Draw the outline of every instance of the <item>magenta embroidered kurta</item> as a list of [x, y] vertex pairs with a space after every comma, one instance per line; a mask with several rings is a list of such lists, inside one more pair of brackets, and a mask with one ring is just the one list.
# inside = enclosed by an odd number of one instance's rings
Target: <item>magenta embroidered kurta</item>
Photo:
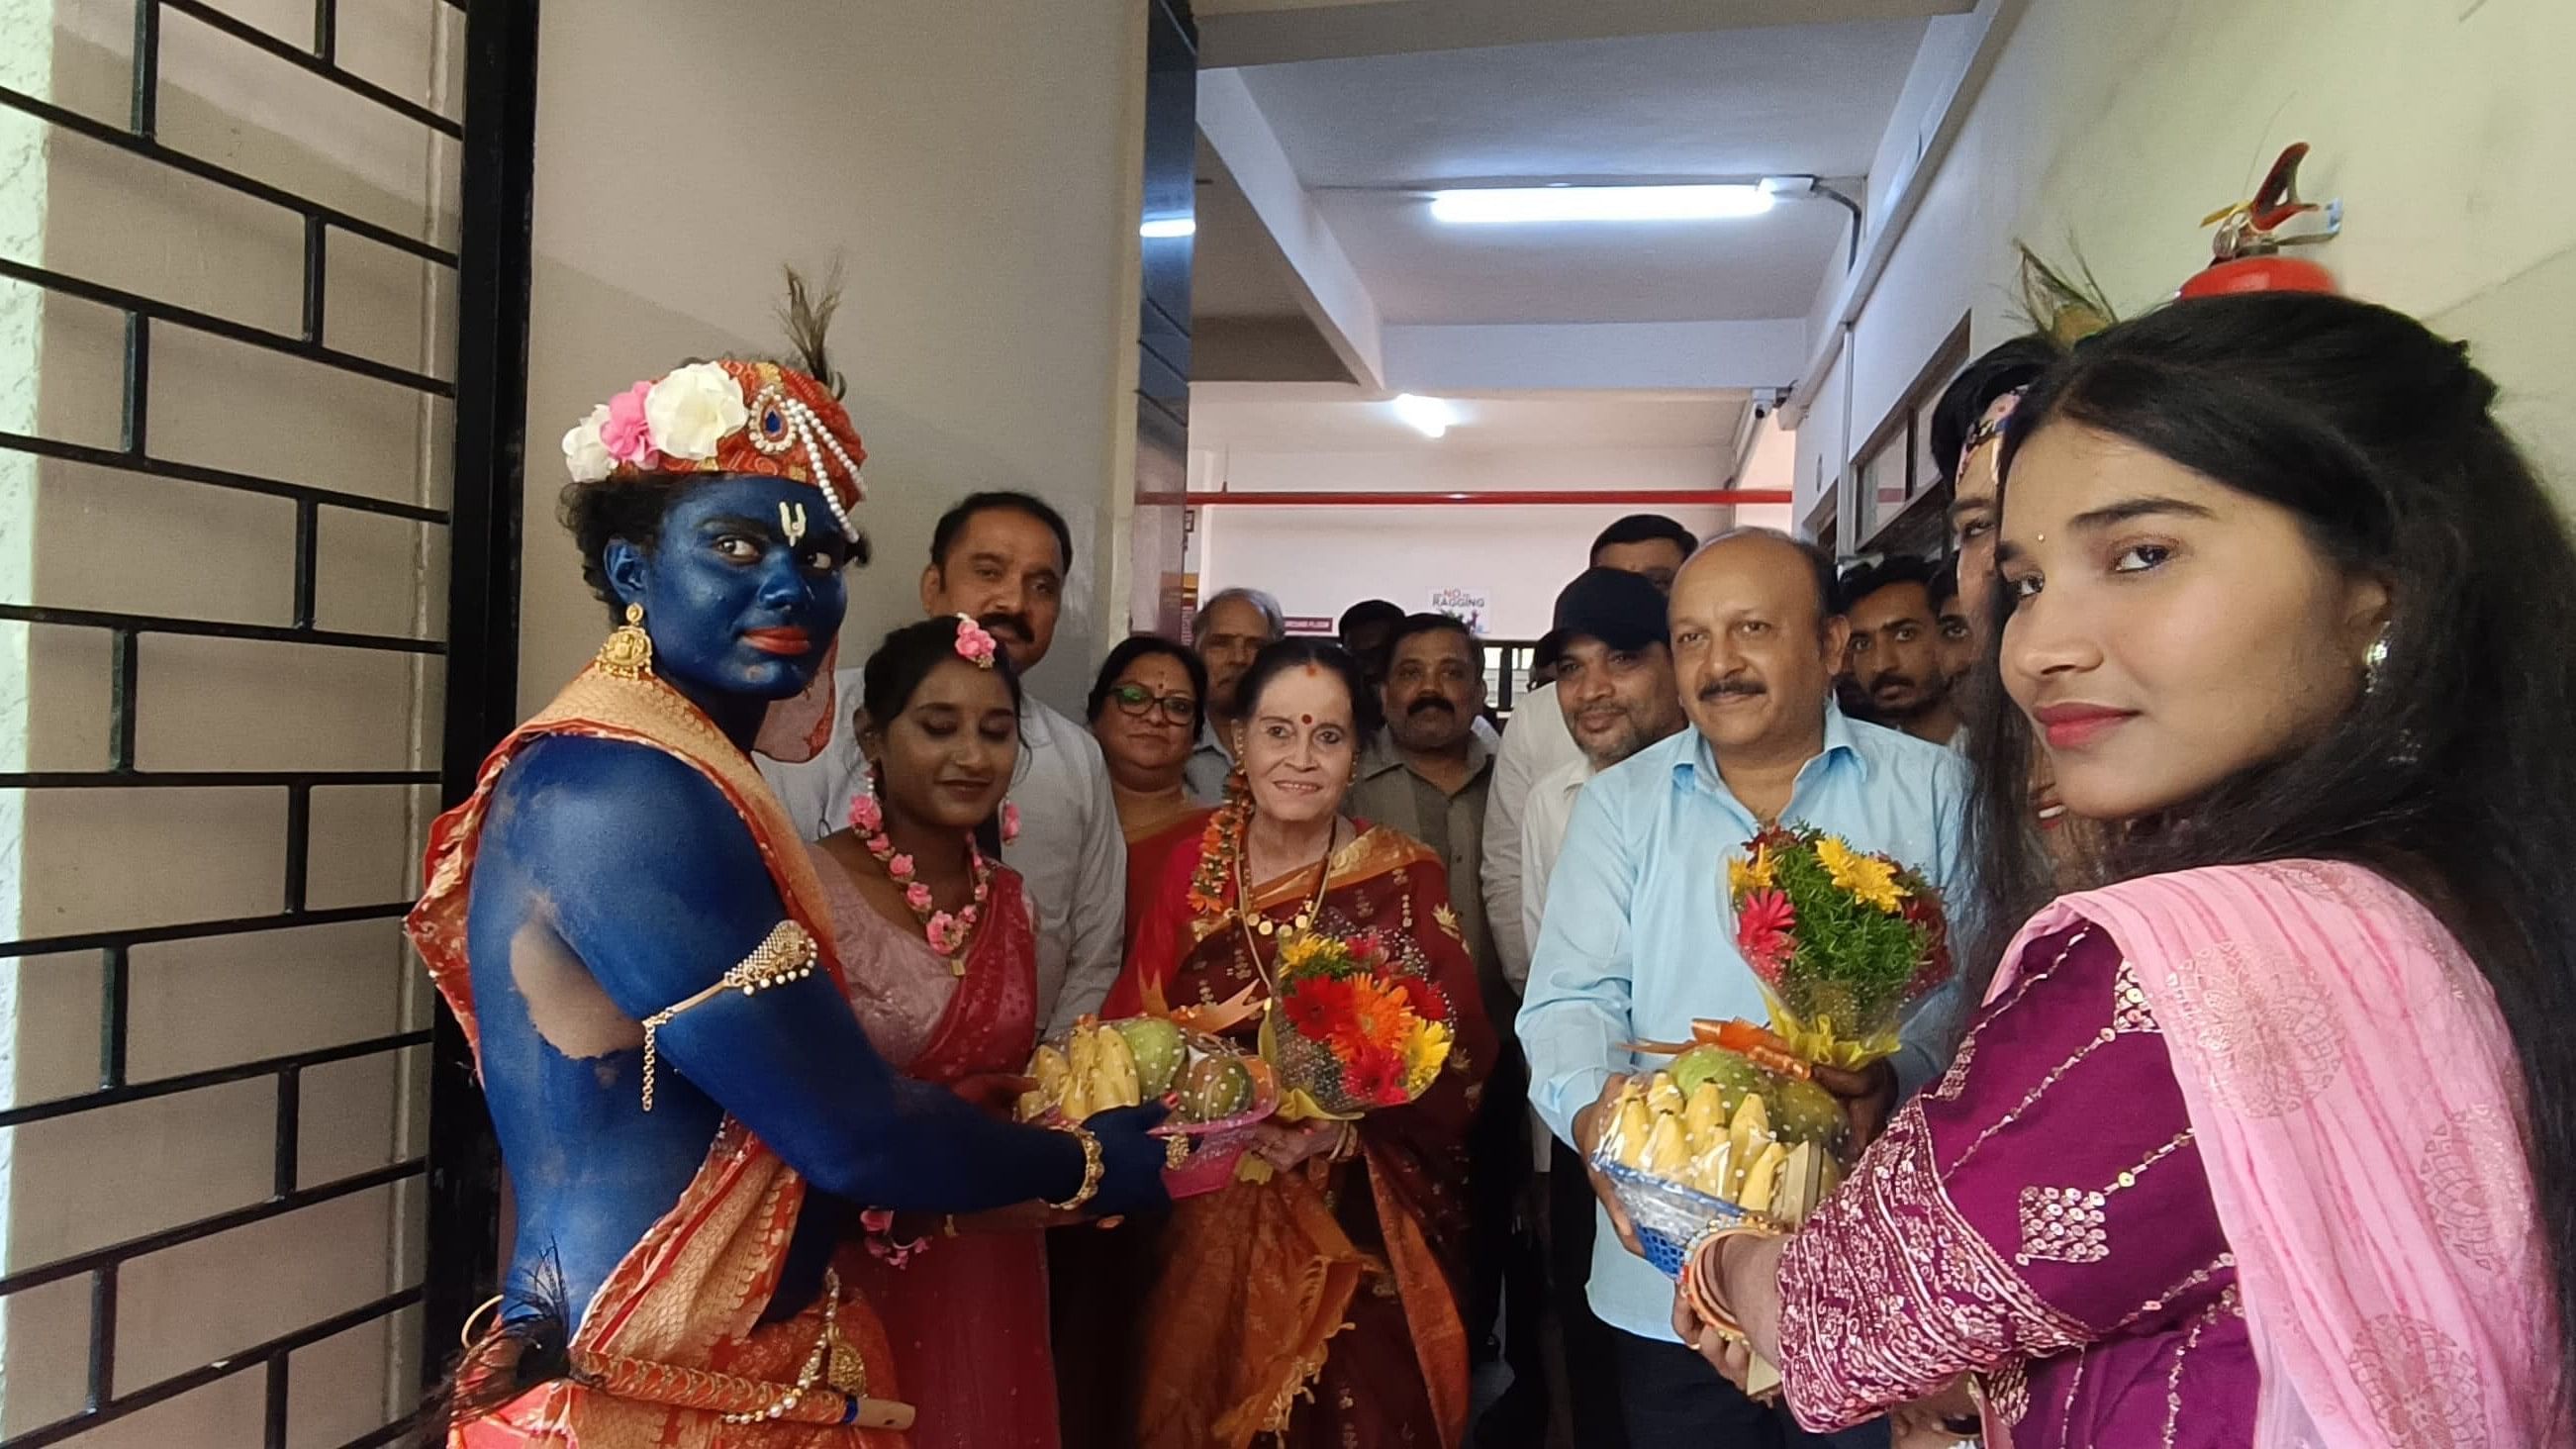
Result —
[[2390, 881], [2347, 864], [2298, 860], [2155, 876], [2061, 900], [2025, 927], [1944, 1080], [1906, 1109], [1781, 1257], [1779, 1355], [1788, 1402], [1811, 1428], [1841, 1427], [1976, 1374], [1986, 1386], [1989, 1448], [2378, 1445], [2401, 1449], [2472, 1449], [2570, 1441], [2548, 1417], [2560, 1346], [2521, 1130], [2522, 1074], [2492, 992], [2439, 920]]

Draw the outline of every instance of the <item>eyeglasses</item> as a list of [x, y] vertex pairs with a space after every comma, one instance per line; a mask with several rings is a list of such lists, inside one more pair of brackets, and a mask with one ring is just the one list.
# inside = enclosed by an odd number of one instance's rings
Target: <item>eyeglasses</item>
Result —
[[1135, 684], [1123, 684], [1113, 688], [1110, 696], [1123, 713], [1131, 717], [1143, 718], [1158, 709], [1165, 722], [1185, 726], [1191, 723], [1197, 711], [1197, 702], [1193, 697], [1182, 695], [1155, 695], [1143, 686]]

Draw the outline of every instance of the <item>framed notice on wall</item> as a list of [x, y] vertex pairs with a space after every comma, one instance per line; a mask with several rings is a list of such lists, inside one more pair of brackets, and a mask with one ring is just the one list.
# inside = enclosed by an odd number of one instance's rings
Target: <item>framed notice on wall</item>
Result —
[[1464, 623], [1472, 633], [1483, 635], [1490, 609], [1490, 596], [1483, 591], [1455, 588], [1442, 588], [1431, 594], [1430, 612], [1445, 614]]

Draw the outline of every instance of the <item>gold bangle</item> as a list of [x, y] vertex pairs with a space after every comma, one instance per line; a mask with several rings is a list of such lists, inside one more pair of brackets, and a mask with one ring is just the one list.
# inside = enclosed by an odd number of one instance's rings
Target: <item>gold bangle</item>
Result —
[[[1683, 1287], [1695, 1314], [1705, 1323], [1734, 1340], [1749, 1341], [1741, 1325], [1722, 1300], [1717, 1270], [1722, 1267], [1719, 1245], [1733, 1237], [1771, 1238], [1781, 1235], [1772, 1228], [1746, 1223], [1707, 1227], [1693, 1238], [1685, 1256]], [[1709, 1271], [1701, 1271], [1705, 1259]]]
[[1084, 1175], [1078, 1190], [1070, 1197], [1062, 1201], [1046, 1201], [1045, 1205], [1057, 1211], [1070, 1212], [1079, 1210], [1097, 1194], [1105, 1171], [1103, 1153], [1097, 1136], [1079, 1123], [1062, 1123], [1053, 1129], [1073, 1136], [1081, 1146], [1084, 1159]]

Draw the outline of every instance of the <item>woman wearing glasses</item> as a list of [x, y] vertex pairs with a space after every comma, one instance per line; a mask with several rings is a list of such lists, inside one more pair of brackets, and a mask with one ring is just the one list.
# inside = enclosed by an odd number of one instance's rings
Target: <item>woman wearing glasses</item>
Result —
[[1103, 665], [1089, 695], [1087, 720], [1103, 752], [1124, 837], [1128, 845], [1129, 945], [1151, 883], [1158, 878], [1158, 865], [1176, 843], [1193, 835], [1190, 829], [1203, 813], [1189, 798], [1183, 773], [1201, 729], [1206, 691], [1206, 667], [1188, 648], [1158, 635], [1138, 634], [1117, 645]]

